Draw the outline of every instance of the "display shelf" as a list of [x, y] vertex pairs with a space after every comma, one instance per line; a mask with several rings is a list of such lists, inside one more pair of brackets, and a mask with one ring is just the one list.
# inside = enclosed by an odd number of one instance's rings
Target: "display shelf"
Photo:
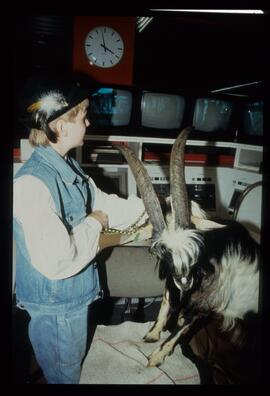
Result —
[[[201, 154], [202, 155], [210, 151], [212, 156], [215, 151], [217, 155], [221, 154], [221, 163], [217, 163], [216, 165], [230, 166], [234, 168], [245, 169], [255, 172], [260, 172], [263, 158], [263, 147], [258, 145], [251, 145], [233, 142], [217, 142], [202, 140], [187, 140], [186, 146], [188, 151], [191, 152], [192, 146], [197, 155]], [[86, 135], [85, 140], [88, 141], [98, 141], [111, 142], [114, 144], [126, 144], [133, 149], [139, 158], [143, 161], [144, 147], [149, 144], [153, 147], [157, 144], [157, 152], [160, 151], [160, 147], [163, 145], [167, 147], [173, 145], [175, 139], [167, 138], [137, 137], [121, 136], [117, 135], [113, 136], [103, 135]], [[82, 150], [84, 150], [84, 146], [77, 149], [77, 159], [82, 163]], [[201, 165], [210, 165], [206, 163], [204, 164], [201, 156]], [[202, 148], [201, 153], [200, 152], [200, 147]], [[231, 159], [233, 155], [235, 159]], [[107, 163], [106, 166], [110, 164]]]
[[[237, 190], [242, 182], [248, 185], [262, 179], [263, 146], [229, 142], [218, 142], [198, 140], [187, 140], [186, 147], [186, 154], [191, 154], [191, 160], [185, 162], [186, 182], [193, 187], [191, 199], [197, 199], [207, 209], [208, 202], [212, 202], [211, 207], [208, 211], [210, 215], [227, 216], [232, 197], [236, 186], [233, 181], [237, 181]], [[89, 175], [94, 174], [99, 184], [102, 174], [104, 177], [102, 187], [106, 188], [113, 184], [113, 192], [119, 192], [123, 197], [132, 194], [138, 194], [136, 183], [131, 170], [127, 163], [117, 163], [85, 161], [84, 151], [97, 144], [110, 146], [116, 154], [115, 144], [125, 144], [134, 150], [139, 159], [144, 160], [145, 146], [150, 145], [153, 153], [157, 146], [157, 153], [162, 146], [167, 146], [168, 153], [175, 139], [113, 135], [102, 135], [86, 135], [84, 145], [74, 150], [72, 154]], [[162, 183], [169, 184], [169, 180], [164, 181], [164, 177], [168, 177], [168, 169], [169, 162], [165, 163], [158, 161], [144, 161], [145, 166], [149, 169], [151, 179], [161, 194], [166, 190]], [[28, 140], [23, 139], [21, 143], [21, 164], [29, 158], [33, 149], [30, 145]], [[213, 158], [217, 157], [218, 161], [205, 161], [203, 157], [209, 152]], [[215, 184], [214, 191], [210, 192], [211, 184]], [[201, 159], [197, 164], [193, 157]], [[215, 199], [210, 198], [213, 192]]]
[[243, 147], [242, 147], [236, 152], [235, 165], [236, 168], [250, 170], [248, 171], [260, 172], [262, 164], [263, 158], [263, 152], [262, 147], [254, 146], [256, 147], [250, 146], [247, 147], [245, 146]]
[[[261, 173], [261, 166], [263, 159], [263, 146], [257, 145], [252, 145], [233, 142], [219, 142], [196, 140], [187, 140], [186, 146], [187, 148], [187, 152], [196, 152], [197, 156], [201, 154], [201, 165], [209, 166], [209, 164], [203, 162], [202, 156], [207, 150], [213, 154], [216, 147], [216, 153], [225, 154], [220, 164], [216, 165], [230, 166], [236, 169], [243, 169], [257, 173]], [[158, 146], [171, 146], [174, 142], [175, 139], [165, 138], [140, 137], [132, 136], [133, 137], [116, 135], [85, 135], [85, 144], [75, 150], [75, 156], [79, 163], [85, 166], [94, 166], [101, 167], [105, 166], [109, 168], [116, 165], [119, 167], [127, 167], [127, 164], [123, 163], [111, 163], [107, 158], [106, 163], [101, 161], [97, 163], [98, 162], [85, 161], [83, 154], [87, 147], [91, 148], [91, 144], [86, 144], [92, 142], [107, 143], [113, 149], [115, 144], [126, 144], [133, 149], [138, 157], [143, 160], [144, 149], [145, 145], [149, 144], [153, 147], [157, 144], [157, 151], [159, 151]], [[22, 162], [26, 161], [32, 153], [33, 149], [27, 139], [21, 139], [20, 153]], [[232, 165], [232, 159], [228, 157], [231, 156], [234, 155], [234, 160]], [[201, 153], [200, 152], [200, 147], [202, 147]], [[226, 164], [226, 160], [229, 162]]]
[[[185, 173], [187, 186], [192, 199], [197, 200], [210, 216], [217, 216], [230, 217], [229, 208], [235, 188], [239, 189], [240, 184], [236, 186], [235, 182], [250, 184], [262, 179], [261, 168], [263, 153], [263, 147], [233, 142], [218, 142], [198, 140], [187, 140], [186, 146]], [[83, 151], [93, 143], [93, 148], [96, 142], [107, 142], [112, 148], [114, 144], [123, 144], [133, 149], [140, 160], [142, 160], [149, 174], [155, 189], [159, 195], [169, 195], [169, 158], [172, 146], [175, 140], [170, 138], [162, 138], [110, 135], [86, 135], [84, 145], [76, 149], [76, 158], [85, 170], [89, 169], [89, 175], [96, 168], [108, 178], [113, 178], [115, 185], [119, 184], [119, 189], [124, 197], [132, 194], [139, 195], [135, 179], [130, 168], [127, 163], [120, 164], [100, 163], [82, 163]], [[151, 155], [155, 155], [164, 149], [167, 155], [166, 161], [159, 161], [157, 157], [151, 160]], [[144, 156], [148, 147], [148, 156]]]

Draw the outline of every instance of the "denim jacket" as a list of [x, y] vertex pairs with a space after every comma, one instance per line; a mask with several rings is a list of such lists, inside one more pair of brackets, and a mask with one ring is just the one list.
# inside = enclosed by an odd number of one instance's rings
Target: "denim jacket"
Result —
[[[14, 219], [13, 225], [16, 244], [16, 293], [17, 303], [19, 307], [47, 313], [61, 313], [72, 310], [89, 303], [96, 299], [100, 289], [98, 274], [96, 266], [93, 261], [76, 275], [62, 280], [51, 280], [47, 278], [34, 268], [31, 264], [25, 241], [23, 230], [20, 224]], [[83, 171], [75, 160], [70, 157], [66, 161], [54, 150], [49, 146], [38, 146], [30, 158], [15, 175], [15, 179], [25, 175], [31, 175], [40, 179], [48, 188], [54, 201], [57, 213], [69, 232], [77, 225], [84, 220], [85, 216], [90, 213], [93, 206], [94, 192]]]

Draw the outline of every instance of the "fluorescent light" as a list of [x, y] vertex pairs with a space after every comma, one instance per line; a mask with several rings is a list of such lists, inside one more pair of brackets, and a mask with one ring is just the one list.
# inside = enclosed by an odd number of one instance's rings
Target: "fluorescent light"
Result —
[[236, 10], [238, 9], [150, 9], [150, 11], [154, 11], [173, 12], [184, 12], [203, 13], [218, 13], [237, 14], [264, 14], [263, 10], [257, 9], [251, 10], [243, 9]]
[[232, 96], [243, 97], [247, 97], [250, 95], [246, 94], [238, 94], [228, 93], [225, 95]]
[[140, 32], [142, 32], [148, 25], [153, 19], [153, 17], [137, 17], [137, 22], [136, 20], [137, 26], [137, 30]]
[[242, 84], [229, 87], [217, 89], [215, 90], [210, 91], [213, 93], [214, 93], [230, 90], [231, 90], [244, 87], [255, 85], [262, 83], [262, 81], [255, 81], [257, 82], [253, 82]]

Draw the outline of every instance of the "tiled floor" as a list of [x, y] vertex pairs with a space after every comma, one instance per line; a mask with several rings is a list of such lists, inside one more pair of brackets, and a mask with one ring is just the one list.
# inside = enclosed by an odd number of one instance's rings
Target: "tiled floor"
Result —
[[[13, 378], [12, 382], [15, 384], [46, 384], [46, 381], [35, 359], [32, 348], [28, 338], [28, 330], [29, 316], [27, 312], [14, 307], [13, 312], [13, 349], [12, 347]], [[151, 321], [155, 321], [160, 305], [160, 301], [155, 301], [146, 304], [143, 299], [139, 301], [139, 304], [123, 305], [125, 304], [116, 304], [117, 299], [108, 298], [104, 298], [93, 303], [90, 308], [89, 315], [89, 335], [88, 348], [90, 347], [92, 338], [95, 331], [96, 325], [101, 324], [108, 325], [121, 323], [122, 321], [129, 320], [140, 322]]]

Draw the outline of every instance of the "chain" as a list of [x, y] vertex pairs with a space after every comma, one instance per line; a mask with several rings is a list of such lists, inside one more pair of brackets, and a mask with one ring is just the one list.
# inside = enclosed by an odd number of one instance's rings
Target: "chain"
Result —
[[145, 226], [145, 224], [139, 225], [138, 224], [143, 217], [145, 213], [145, 210], [132, 225], [123, 230], [121, 230], [113, 228], [107, 228], [102, 231], [102, 234], [132, 234], [136, 232], [141, 228]]

